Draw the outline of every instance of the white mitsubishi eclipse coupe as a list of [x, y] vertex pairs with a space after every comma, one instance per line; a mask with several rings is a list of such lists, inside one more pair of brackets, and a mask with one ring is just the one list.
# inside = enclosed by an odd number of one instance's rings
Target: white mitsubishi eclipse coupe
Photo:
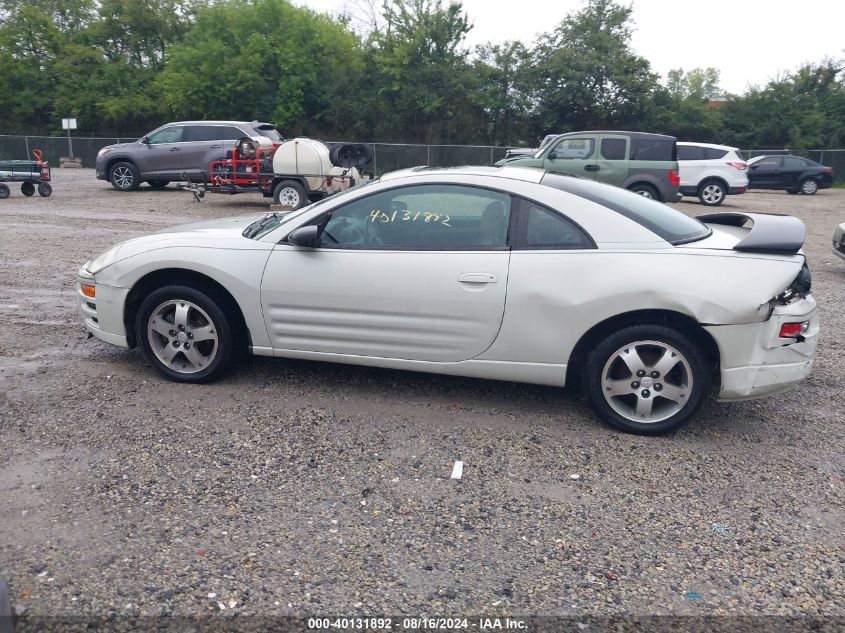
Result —
[[794, 217], [724, 212], [693, 219], [665, 205], [609, 185], [531, 169], [470, 167], [450, 169], [418, 168], [392, 173], [291, 213], [198, 222], [123, 242], [84, 265], [78, 272], [78, 298], [86, 328], [96, 337], [122, 347], [140, 346], [145, 358], [162, 375], [175, 381], [204, 382], [221, 377], [242, 352], [561, 386], [579, 382], [598, 417], [620, 430], [649, 434], [664, 433], [682, 425], [712, 391], [721, 401], [753, 398], [792, 387], [809, 374], [820, 328], [815, 301], [810, 294], [810, 273], [801, 251], [805, 226]]

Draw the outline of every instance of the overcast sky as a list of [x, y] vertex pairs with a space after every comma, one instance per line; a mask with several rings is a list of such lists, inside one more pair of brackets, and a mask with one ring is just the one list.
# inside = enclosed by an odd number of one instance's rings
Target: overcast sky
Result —
[[[743, 93], [749, 84], [761, 85], [782, 73], [794, 70], [804, 62], [817, 62], [826, 56], [845, 58], [845, 0], [632, 0], [634, 21], [633, 47], [650, 61], [653, 69], [664, 77], [672, 68], [716, 67], [720, 72], [722, 88], [733, 93]], [[474, 26], [468, 37], [468, 45], [517, 39], [529, 44], [538, 33], [550, 31], [568, 14], [583, 7], [582, 0], [463, 0], [464, 8]], [[293, 0], [321, 12], [337, 12], [352, 6], [348, 0]]]

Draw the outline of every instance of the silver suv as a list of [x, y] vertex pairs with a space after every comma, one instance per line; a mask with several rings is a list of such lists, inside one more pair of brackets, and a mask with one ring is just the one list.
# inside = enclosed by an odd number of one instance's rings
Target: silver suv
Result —
[[273, 124], [269, 123], [233, 121], [183, 121], [169, 123], [153, 131], [135, 142], [107, 146], [99, 151], [96, 161], [96, 175], [98, 179], [110, 181], [113, 187], [121, 191], [134, 191], [145, 181], [154, 188], [164, 188], [170, 181], [181, 180], [183, 172], [191, 180], [202, 182], [212, 160], [225, 157], [227, 151], [231, 150], [239, 139], [246, 136], [263, 136], [278, 144], [283, 139]]

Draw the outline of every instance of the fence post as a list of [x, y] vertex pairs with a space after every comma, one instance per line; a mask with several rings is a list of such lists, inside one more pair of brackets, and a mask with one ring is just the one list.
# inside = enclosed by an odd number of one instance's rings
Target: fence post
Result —
[[30, 155], [30, 150], [28, 140], [28, 136], [25, 136], [25, 140], [26, 154], [25, 159], [29, 159]]
[[376, 145], [377, 144], [373, 143], [373, 171], [374, 177], [378, 177], [377, 158], [377, 152]]
[[431, 146], [429, 145], [427, 145], [427, 161], [426, 165], [430, 167], [431, 166], [430, 155], [430, 150]]

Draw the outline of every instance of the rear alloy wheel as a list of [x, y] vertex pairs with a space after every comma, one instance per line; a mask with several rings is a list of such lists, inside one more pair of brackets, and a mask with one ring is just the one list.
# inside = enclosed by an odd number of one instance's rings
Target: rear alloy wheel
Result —
[[715, 180], [707, 180], [699, 187], [698, 196], [700, 202], [706, 206], [718, 206], [722, 204], [726, 197], [726, 190], [723, 184]]
[[658, 194], [654, 187], [650, 185], [644, 184], [638, 184], [629, 188], [630, 191], [649, 199], [659, 200]]
[[120, 191], [133, 191], [137, 190], [140, 184], [138, 169], [131, 162], [122, 161], [116, 163], [110, 168], [109, 175], [109, 180], [114, 188]]
[[136, 320], [136, 336], [146, 360], [162, 375], [174, 381], [199, 383], [211, 381], [225, 374], [230, 368], [234, 354], [234, 333], [231, 321], [221, 307], [222, 302], [204, 292], [184, 286], [169, 286], [155, 291], [146, 298], [139, 309]]
[[621, 330], [602, 340], [588, 358], [584, 381], [584, 390], [591, 405], [601, 419], [615, 428], [627, 432], [646, 435], [662, 434], [679, 428], [695, 411], [710, 388], [710, 376], [695, 345], [685, 334], [668, 327], [652, 325], [636, 325]]
[[817, 193], [819, 187], [817, 181], [811, 178], [805, 178], [800, 184], [800, 192], [805, 195], [813, 195]]
[[290, 209], [295, 210], [307, 204], [307, 197], [304, 188], [300, 183], [290, 180], [279, 182], [274, 189], [273, 194], [274, 202]]
[[34, 195], [36, 189], [34, 184], [31, 182], [23, 182], [21, 185], [21, 191], [23, 195], [29, 197]]

